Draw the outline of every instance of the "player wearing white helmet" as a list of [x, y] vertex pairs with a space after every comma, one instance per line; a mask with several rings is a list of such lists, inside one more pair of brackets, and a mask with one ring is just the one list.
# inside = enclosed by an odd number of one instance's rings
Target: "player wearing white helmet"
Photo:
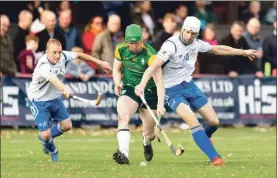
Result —
[[[196, 36], [193, 37], [197, 37], [198, 34], [200, 30], [200, 19], [199, 21], [196, 17], [190, 16], [186, 18], [182, 27], [182, 31], [193, 32], [194, 35], [196, 32]], [[180, 39], [181, 41], [184, 45], [188, 45], [192, 43], [195, 38], [188, 38], [184, 36], [184, 33], [181, 33]]]
[[[218, 55], [232, 55], [245, 56], [252, 60], [256, 57], [256, 50], [245, 50], [237, 49], [222, 45], [212, 46], [206, 42], [197, 39], [200, 29], [200, 20], [193, 16], [189, 16], [185, 20], [181, 30], [180, 34], [171, 37], [165, 41], [157, 55], [156, 59], [152, 65], [148, 67], [144, 74], [140, 84], [135, 87], [135, 92], [138, 96], [144, 94], [144, 89], [146, 84], [153, 74], [158, 68], [162, 67], [163, 71], [164, 84], [166, 89], [166, 97], [168, 106], [190, 126], [194, 140], [199, 147], [209, 158], [213, 166], [214, 165], [219, 166], [223, 165], [223, 161], [220, 155], [216, 151], [210, 140], [210, 136], [218, 129], [219, 121], [214, 110], [201, 90], [196, 85], [192, 79], [192, 74], [195, 69], [195, 65], [197, 58], [198, 52], [207, 52]], [[195, 115], [192, 109], [200, 113], [206, 121], [204, 131], [200, 129], [200, 124]]]

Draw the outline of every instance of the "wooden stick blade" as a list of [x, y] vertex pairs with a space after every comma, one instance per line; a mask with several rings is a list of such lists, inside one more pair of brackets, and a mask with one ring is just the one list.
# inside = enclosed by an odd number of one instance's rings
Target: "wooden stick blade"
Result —
[[102, 93], [98, 93], [98, 96], [95, 103], [95, 106], [99, 105], [102, 99]]
[[176, 153], [176, 156], [182, 155], [184, 153], [184, 149], [185, 148], [181, 147], [177, 149], [175, 155]]
[[96, 100], [90, 100], [89, 103], [91, 105], [98, 106], [100, 103], [102, 99], [102, 93], [98, 93], [98, 96]]

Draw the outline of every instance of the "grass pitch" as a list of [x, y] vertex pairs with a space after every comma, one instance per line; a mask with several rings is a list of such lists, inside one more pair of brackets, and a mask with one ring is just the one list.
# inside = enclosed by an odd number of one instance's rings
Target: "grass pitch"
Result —
[[76, 129], [65, 134], [54, 140], [60, 152], [60, 162], [56, 163], [48, 161], [50, 157], [42, 153], [41, 145], [36, 136], [37, 130], [1, 130], [1, 177], [27, 177], [35, 178], [52, 177], [93, 177], [100, 178], [107, 177], [134, 178], [138, 177], [143, 178], [216, 178], [227, 178], [231, 177], [242, 178], [272, 178], [276, 177], [276, 128], [220, 128], [213, 137], [214, 146], [224, 159], [225, 163], [224, 167], [215, 167], [208, 165], [207, 158], [199, 149], [194, 142], [189, 131], [171, 130], [167, 131], [169, 137], [176, 146], [181, 142], [185, 149], [185, 153], [181, 156], [174, 156], [162, 139], [163, 143], [153, 142], [154, 154], [153, 160], [144, 167], [139, 165], [144, 160], [141, 131], [132, 131], [130, 149], [130, 165], [126, 165], [122, 166], [115, 163], [112, 158], [112, 154], [116, 151], [117, 145], [116, 134], [116, 130], [86, 130]]

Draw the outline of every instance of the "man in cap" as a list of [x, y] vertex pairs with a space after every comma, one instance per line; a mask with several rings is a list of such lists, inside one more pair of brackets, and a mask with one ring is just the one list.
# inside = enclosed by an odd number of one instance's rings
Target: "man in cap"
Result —
[[[156, 70], [162, 67], [163, 69], [164, 84], [166, 89], [166, 98], [168, 106], [189, 125], [192, 132], [192, 137], [198, 146], [209, 158], [212, 165], [219, 166], [223, 165], [223, 161], [220, 155], [216, 151], [210, 140], [210, 136], [218, 129], [219, 121], [215, 112], [203, 93], [197, 86], [192, 79], [192, 74], [195, 69], [195, 63], [197, 59], [198, 52], [207, 52], [219, 55], [234, 55], [247, 57], [252, 61], [256, 56], [256, 50], [245, 50], [237, 49], [222, 45], [212, 46], [206, 42], [197, 39], [200, 29], [200, 20], [193, 16], [189, 16], [185, 20], [180, 34], [171, 37], [165, 41], [157, 55], [157, 57], [153, 64], [146, 71], [139, 85], [135, 87], [135, 93], [140, 96], [144, 91], [146, 84]], [[200, 113], [206, 121], [204, 131], [200, 129], [200, 124], [195, 115], [192, 109]]]
[[[114, 160], [119, 164], [129, 164], [129, 154], [130, 132], [128, 126], [128, 124], [131, 118], [139, 108], [140, 117], [143, 124], [143, 138], [144, 156], [147, 161], [151, 161], [153, 156], [153, 151], [151, 141], [155, 139], [154, 130], [155, 122], [139, 97], [134, 94], [134, 87], [139, 84], [146, 69], [154, 62], [156, 51], [149, 45], [143, 42], [142, 33], [142, 28], [135, 24], [127, 26], [125, 33], [125, 42], [118, 44], [115, 50], [115, 56], [113, 70], [113, 77], [115, 84], [115, 94], [119, 96], [117, 104], [118, 120], [118, 131], [117, 136], [119, 145], [119, 149], [113, 155]], [[162, 79], [162, 70], [160, 69], [155, 72], [150, 80], [146, 85], [145, 98], [153, 112], [163, 115], [165, 113], [164, 102], [164, 98], [165, 92]], [[123, 79], [121, 82], [122, 76], [123, 73]], [[160, 80], [156, 79], [160, 78]]]

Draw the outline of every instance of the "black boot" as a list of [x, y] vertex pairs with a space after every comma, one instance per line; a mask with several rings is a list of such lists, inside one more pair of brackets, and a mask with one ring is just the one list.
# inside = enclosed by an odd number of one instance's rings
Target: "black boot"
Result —
[[118, 151], [113, 154], [113, 159], [114, 159], [116, 163], [121, 164], [129, 164], [129, 161], [127, 157], [122, 153], [118, 150], [116, 150]]
[[153, 157], [153, 151], [151, 143], [145, 146], [143, 144], [144, 150], [144, 154], [146, 161], [151, 161]]

